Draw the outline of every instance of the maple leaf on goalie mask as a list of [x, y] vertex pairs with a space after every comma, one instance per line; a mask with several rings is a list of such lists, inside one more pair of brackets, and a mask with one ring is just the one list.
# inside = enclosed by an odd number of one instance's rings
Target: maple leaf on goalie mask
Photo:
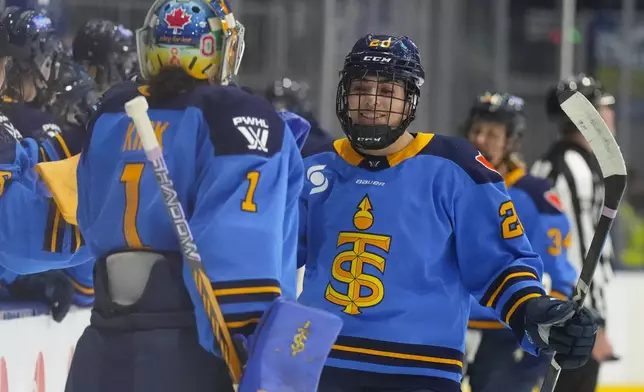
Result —
[[173, 34], [175, 35], [179, 34], [179, 30], [183, 30], [184, 28], [191, 20], [192, 15], [188, 14], [181, 6], [179, 6], [166, 14], [164, 19], [168, 27], [173, 29]]

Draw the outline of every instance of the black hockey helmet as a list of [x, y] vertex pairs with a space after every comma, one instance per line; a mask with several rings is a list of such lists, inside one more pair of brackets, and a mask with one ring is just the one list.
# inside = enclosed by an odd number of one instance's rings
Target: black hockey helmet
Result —
[[[504, 154], [501, 158], [512, 166], [516, 166], [523, 165], [516, 155], [519, 149], [520, 141], [527, 128], [527, 123], [524, 111], [524, 100], [520, 97], [505, 93], [486, 91], [485, 93], [478, 95], [471, 108], [463, 127], [464, 136], [468, 138], [472, 135], [474, 125], [480, 122], [489, 122], [501, 124], [505, 126], [506, 138], [504, 149]], [[485, 156], [491, 161], [493, 158]]]
[[479, 96], [478, 95], [471, 108], [469, 114], [464, 126], [464, 132], [468, 133], [472, 125], [477, 121], [482, 121], [497, 122], [505, 125], [508, 138], [514, 137], [521, 138], [526, 129], [526, 117], [524, 111], [524, 99], [507, 93], [500, 93], [487, 91]]
[[128, 79], [137, 68], [137, 55], [132, 31], [107, 19], [90, 19], [83, 24], [74, 38], [72, 45], [73, 58], [76, 62], [83, 63], [91, 70], [97, 83], [106, 87], [115, 83]]
[[308, 95], [309, 91], [309, 86], [306, 82], [284, 77], [274, 81], [265, 91], [264, 95], [267, 100], [272, 103], [277, 110], [284, 109], [307, 118], [312, 112], [312, 105]]
[[64, 52], [62, 41], [56, 36], [51, 20], [46, 14], [32, 10], [12, 6], [5, 9], [1, 16], [0, 21], [6, 27], [10, 42], [25, 51], [25, 56], [21, 59], [17, 59], [7, 76], [8, 86], [8, 93], [13, 99], [20, 100], [22, 96], [22, 82], [23, 76], [28, 75], [32, 76], [36, 85], [37, 93], [34, 103], [43, 105], [49, 102], [53, 94], [51, 89], [57, 80], [60, 57]]
[[80, 64], [75, 63], [71, 57], [66, 57], [61, 62], [59, 77], [58, 81], [54, 90], [56, 98], [48, 108], [49, 112], [55, 117], [56, 123], [63, 127], [71, 126], [84, 128], [91, 113], [93, 105], [98, 101], [99, 94], [96, 90], [96, 85], [94, 80], [85, 70]]
[[609, 94], [604, 91], [600, 82], [592, 77], [583, 73], [581, 73], [572, 77], [562, 80], [554, 87], [549, 90], [546, 101], [546, 111], [550, 119], [554, 121], [562, 121], [569, 122], [567, 117], [559, 105], [558, 95], [566, 91], [578, 91], [582, 94], [596, 107], [614, 105], [615, 99], [613, 95]]
[[[419, 50], [413, 41], [407, 37], [368, 34], [357, 41], [345, 59], [337, 92], [336, 103], [336, 112], [344, 132], [354, 147], [370, 150], [382, 149], [392, 144], [399, 138], [414, 119], [421, 87], [424, 82], [425, 74], [422, 66]], [[389, 119], [392, 113], [403, 116], [401, 122], [395, 127], [387, 125], [364, 125], [354, 124], [352, 120], [349, 105], [349, 96], [363, 96], [371, 94], [351, 93], [351, 86], [353, 82], [363, 80], [369, 77], [374, 77], [381, 83], [390, 83], [403, 84], [405, 91], [405, 104], [403, 113], [396, 113], [392, 111], [391, 107], [386, 111], [374, 109], [374, 117], [378, 111]]]

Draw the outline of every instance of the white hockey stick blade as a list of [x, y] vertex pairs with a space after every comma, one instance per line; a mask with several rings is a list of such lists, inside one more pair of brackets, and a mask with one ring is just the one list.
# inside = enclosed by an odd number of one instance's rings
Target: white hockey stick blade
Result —
[[560, 106], [569, 118], [583, 135], [588, 142], [599, 163], [604, 178], [614, 175], [626, 175], [626, 168], [621, 151], [610, 130], [594, 106], [588, 100], [584, 95], [576, 91], [566, 91], [559, 95]]

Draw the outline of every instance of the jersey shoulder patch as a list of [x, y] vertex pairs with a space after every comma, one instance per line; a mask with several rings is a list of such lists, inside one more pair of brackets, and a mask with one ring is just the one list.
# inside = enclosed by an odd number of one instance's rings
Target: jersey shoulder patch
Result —
[[261, 97], [250, 94], [239, 88], [231, 86], [203, 86], [194, 91], [186, 104], [199, 108], [210, 130], [210, 138], [214, 146], [215, 155], [256, 155], [270, 157], [281, 150], [284, 136], [285, 124], [270, 103]]
[[495, 169], [470, 142], [465, 139], [458, 137], [439, 135], [435, 135], [432, 139], [420, 153], [420, 154], [437, 156], [451, 161], [457, 165], [466, 172], [469, 177], [477, 184], [502, 182], [503, 178]]
[[552, 185], [548, 179], [538, 178], [529, 174], [527, 174], [515, 183], [514, 187], [523, 191], [531, 198], [539, 212], [546, 214], [561, 214], [563, 211], [563, 205], [557, 194], [552, 189]]

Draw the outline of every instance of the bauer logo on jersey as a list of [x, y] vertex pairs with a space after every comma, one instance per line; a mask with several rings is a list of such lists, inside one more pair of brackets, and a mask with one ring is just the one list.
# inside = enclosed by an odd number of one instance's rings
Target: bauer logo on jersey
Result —
[[479, 152], [475, 159], [481, 164], [490, 170], [500, 175], [498, 172], [490, 162]]
[[307, 178], [313, 186], [309, 194], [311, 195], [319, 193], [325, 191], [328, 187], [328, 180], [322, 172], [326, 167], [326, 165], [314, 165], [307, 169]]
[[269, 127], [266, 120], [253, 117], [248, 117], [244, 116], [242, 117], [237, 117], [233, 118], [233, 124], [247, 140], [249, 150], [256, 150], [264, 152], [268, 152], [267, 143], [269, 135]]

